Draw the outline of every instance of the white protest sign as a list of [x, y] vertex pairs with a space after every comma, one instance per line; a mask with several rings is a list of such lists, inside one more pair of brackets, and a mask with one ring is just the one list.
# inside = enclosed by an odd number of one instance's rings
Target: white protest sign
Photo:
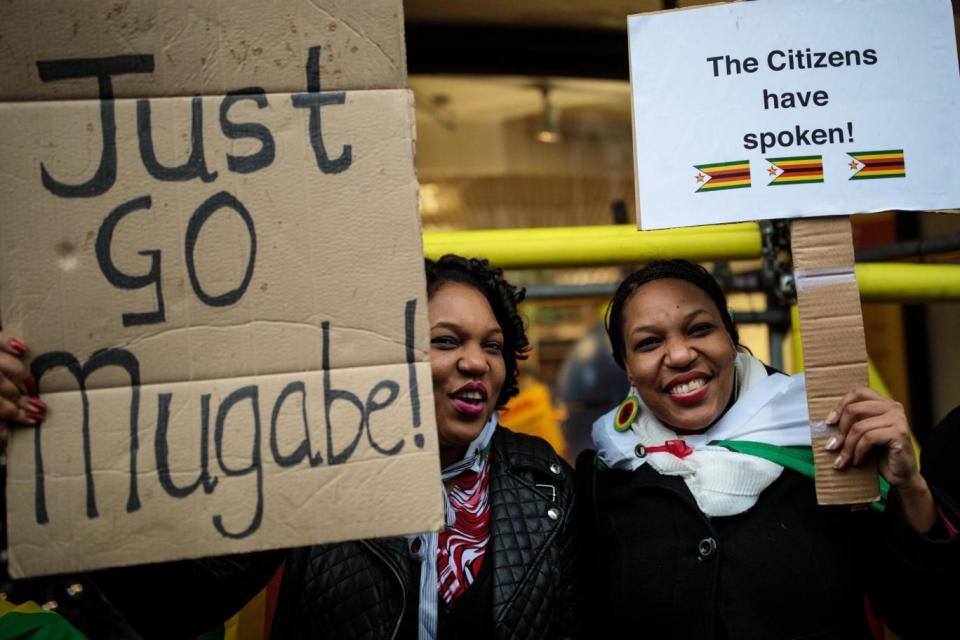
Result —
[[766, 219], [849, 214], [893, 209], [926, 210], [960, 206], [960, 186], [953, 163], [960, 154], [960, 129], [957, 125], [960, 90], [952, 10], [949, 0], [804, 0], [759, 0], [629, 17], [629, 31], [639, 225], [642, 230]]

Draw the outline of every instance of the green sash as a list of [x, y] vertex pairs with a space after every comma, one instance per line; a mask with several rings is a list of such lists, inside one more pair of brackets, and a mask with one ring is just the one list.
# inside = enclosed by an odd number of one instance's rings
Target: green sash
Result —
[[[723, 447], [739, 453], [760, 457], [794, 471], [810, 478], [814, 478], [814, 468], [812, 447], [806, 446], [796, 446], [792, 447], [780, 446], [760, 442], [746, 441], [719, 440], [710, 442], [709, 445]], [[886, 502], [890, 487], [889, 483], [881, 476], [879, 480], [881, 499], [870, 504], [871, 508], [881, 512], [885, 509]]]

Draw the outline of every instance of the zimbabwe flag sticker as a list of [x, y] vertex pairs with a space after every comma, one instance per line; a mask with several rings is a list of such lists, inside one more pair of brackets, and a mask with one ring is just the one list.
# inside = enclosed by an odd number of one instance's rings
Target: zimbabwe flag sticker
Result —
[[742, 161], [726, 162], [698, 165], [693, 166], [699, 171], [695, 178], [699, 187], [695, 193], [742, 188], [749, 188], [751, 184], [750, 164], [748, 160]]
[[905, 177], [905, 162], [903, 149], [890, 150], [867, 151], [861, 152], [847, 152], [853, 159], [848, 165], [851, 171], [857, 171], [848, 179], [853, 180], [899, 178]]
[[768, 174], [775, 177], [767, 186], [773, 186], [818, 183], [824, 182], [822, 155], [810, 156], [785, 157], [777, 158], [766, 158], [772, 166], [768, 169]]
[[629, 429], [631, 425], [638, 415], [640, 408], [639, 402], [637, 398], [633, 396], [628, 396], [618, 407], [614, 419], [614, 427], [617, 432], [623, 432]]

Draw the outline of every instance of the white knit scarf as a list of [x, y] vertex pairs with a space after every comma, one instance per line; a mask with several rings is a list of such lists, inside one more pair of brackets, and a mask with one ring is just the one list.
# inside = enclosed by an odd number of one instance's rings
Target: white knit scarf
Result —
[[[639, 400], [640, 410], [630, 429], [619, 433], [614, 427], [615, 409], [593, 423], [592, 436], [600, 458], [609, 468], [634, 470], [648, 463], [660, 474], [682, 477], [702, 511], [707, 516], [728, 516], [745, 512], [755, 504], [761, 492], [779, 477], [784, 467], [767, 460], [707, 444], [717, 440], [738, 440], [762, 442], [782, 446], [809, 446], [811, 442], [803, 376], [769, 375], [760, 361], [745, 353], [738, 353], [735, 365], [739, 386], [737, 399], [724, 416], [703, 433], [688, 435], [676, 432], [662, 424], [644, 404], [634, 388], [629, 392]], [[636, 456], [636, 445], [661, 446], [666, 440], [684, 440], [695, 451], [687, 457], [679, 458], [668, 452], [653, 452], [641, 457]]]

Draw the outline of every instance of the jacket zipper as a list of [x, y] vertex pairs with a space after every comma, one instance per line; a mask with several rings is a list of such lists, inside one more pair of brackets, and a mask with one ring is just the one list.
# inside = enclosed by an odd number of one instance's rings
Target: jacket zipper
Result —
[[376, 547], [365, 540], [360, 540], [361, 544], [365, 546], [387, 566], [396, 579], [400, 586], [401, 592], [401, 607], [400, 614], [396, 622], [393, 632], [390, 637], [390, 640], [394, 640], [397, 636], [404, 617], [406, 604], [406, 587], [398, 571], [393, 565]]
[[[536, 477], [532, 485], [518, 471], [524, 468], [532, 470], [544, 476], [554, 479], [554, 475], [535, 465], [512, 465], [505, 469], [504, 473], [508, 474], [517, 483], [528, 488], [532, 487], [535, 491], [562, 511], [563, 519], [554, 530], [537, 548], [530, 561], [524, 565], [523, 579], [519, 582], [523, 585], [542, 557], [545, 549], [552, 545], [565, 526], [571, 526], [567, 519], [574, 502], [575, 496], [563, 504], [557, 499], [559, 484], [548, 484], [553, 490], [553, 495], [551, 499], [541, 493], [540, 487], [545, 485], [536, 483]], [[494, 618], [494, 632], [500, 637], [499, 630], [508, 614], [516, 601], [519, 590], [505, 603], [500, 615]], [[506, 456], [498, 455], [498, 460], [506, 466], [507, 461]], [[492, 516], [493, 502], [491, 498], [490, 507]]]

